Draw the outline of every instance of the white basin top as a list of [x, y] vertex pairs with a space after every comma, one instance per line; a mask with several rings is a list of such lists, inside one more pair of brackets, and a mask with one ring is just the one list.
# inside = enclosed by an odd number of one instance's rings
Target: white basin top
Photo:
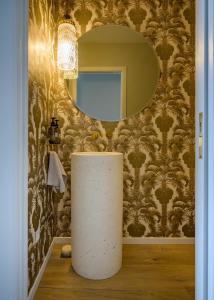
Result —
[[72, 155], [77, 156], [92, 156], [90, 157], [99, 156], [116, 156], [120, 155], [119, 156], [123, 155], [122, 153], [118, 152], [75, 152], [73, 153], [72, 154]]

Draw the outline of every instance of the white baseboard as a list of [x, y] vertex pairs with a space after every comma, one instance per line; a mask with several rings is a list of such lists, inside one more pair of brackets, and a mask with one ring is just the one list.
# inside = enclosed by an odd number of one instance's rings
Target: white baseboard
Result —
[[[162, 237], [144, 237], [136, 238], [124, 237], [123, 240], [123, 244], [194, 244], [195, 242], [195, 238], [184, 238]], [[71, 238], [69, 237], [54, 237], [54, 244], [71, 244]]]
[[46, 268], [47, 264], [52, 252], [54, 244], [55, 244], [54, 239], [53, 239], [50, 246], [46, 256], [45, 257], [41, 267], [37, 276], [32, 287], [31, 288], [29, 292], [28, 299], [29, 300], [33, 300], [38, 287], [44, 272]]

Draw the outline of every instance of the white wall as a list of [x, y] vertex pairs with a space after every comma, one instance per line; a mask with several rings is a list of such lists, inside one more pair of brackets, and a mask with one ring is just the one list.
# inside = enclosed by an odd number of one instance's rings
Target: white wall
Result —
[[[196, 3], [196, 300], [214, 300], [214, 130], [213, 132], [214, 124], [214, 50], [214, 4], [213, 0], [197, 0]], [[202, 159], [198, 159], [198, 150], [199, 120], [198, 116], [199, 112], [203, 112], [203, 155]]]
[[0, 300], [26, 300], [27, 270], [27, 124], [27, 31], [27, 11], [28, 5], [26, 0], [0, 0]]
[[[196, 286], [196, 300], [207, 300], [207, 291], [206, 287], [207, 281], [207, 277], [204, 266], [207, 264], [206, 244], [207, 240], [206, 232], [207, 230], [206, 225], [207, 215], [207, 194], [206, 196], [207, 188], [206, 184], [207, 182], [206, 174], [207, 160], [207, 154], [206, 147], [203, 147], [203, 159], [198, 159], [199, 155], [198, 148], [199, 124], [199, 118], [198, 116], [199, 112], [203, 112], [203, 120], [206, 120], [206, 108], [205, 104], [206, 96], [206, 66], [205, 62], [206, 58], [206, 45], [207, 41], [206, 32], [206, 21], [205, 17], [206, 11], [206, 6], [205, 1], [197, 0], [196, 3], [196, 69], [196, 119], [195, 117], [196, 124], [196, 182], [195, 186], [196, 192], [196, 261], [197, 259], [196, 268], [196, 278], [195, 282]], [[205, 130], [206, 122], [203, 122], [203, 138], [206, 142]]]
[[214, 0], [209, 0], [208, 3], [208, 40], [207, 44], [208, 50], [207, 61], [208, 59], [207, 97], [208, 101], [207, 114], [207, 127], [208, 131], [207, 134], [208, 144], [207, 142], [208, 152], [208, 203], [207, 207], [208, 215], [208, 226], [207, 237], [208, 247], [207, 251], [208, 263], [208, 270], [207, 274], [208, 280], [208, 300], [214, 300], [214, 130], [213, 132], [214, 124]]

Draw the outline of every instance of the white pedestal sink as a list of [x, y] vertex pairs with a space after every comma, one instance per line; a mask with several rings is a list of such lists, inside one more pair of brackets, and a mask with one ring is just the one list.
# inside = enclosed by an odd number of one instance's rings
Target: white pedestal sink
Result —
[[71, 167], [71, 186], [72, 210], [71, 218], [72, 224], [71, 228], [72, 242], [72, 264], [75, 271], [82, 276], [91, 279], [104, 279], [112, 276], [120, 270], [122, 262], [122, 209], [123, 205], [122, 201], [123, 197], [123, 157], [122, 153], [112, 152], [78, 152], [72, 154]]

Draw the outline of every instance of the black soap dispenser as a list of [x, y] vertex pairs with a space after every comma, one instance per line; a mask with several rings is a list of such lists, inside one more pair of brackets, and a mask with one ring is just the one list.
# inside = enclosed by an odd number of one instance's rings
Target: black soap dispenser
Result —
[[54, 134], [55, 138], [55, 142], [56, 144], [60, 144], [60, 134], [59, 123], [58, 125], [59, 120], [56, 119], [55, 122], [55, 130]]
[[51, 119], [51, 123], [49, 128], [48, 129], [48, 134], [49, 142], [50, 144], [54, 144], [54, 135], [55, 121], [55, 117], [52, 117]]
[[51, 123], [49, 129], [48, 127], [48, 132], [49, 144], [59, 144], [60, 142], [60, 132], [58, 122], [60, 120], [56, 120], [56, 118], [54, 117], [51, 118]]

